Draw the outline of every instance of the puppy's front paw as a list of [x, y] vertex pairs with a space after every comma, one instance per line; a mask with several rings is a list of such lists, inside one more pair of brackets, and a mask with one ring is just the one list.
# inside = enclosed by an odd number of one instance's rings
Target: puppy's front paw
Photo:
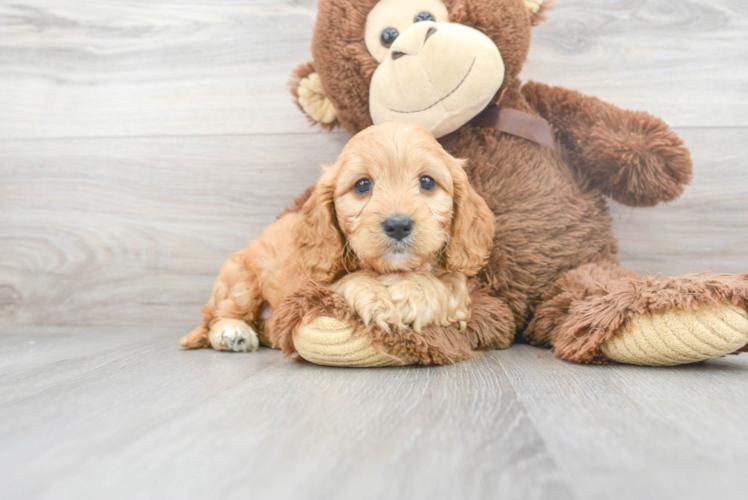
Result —
[[424, 328], [432, 324], [444, 327], [452, 326], [459, 328], [462, 332], [466, 331], [467, 323], [470, 318], [470, 303], [465, 276], [457, 273], [447, 273], [438, 278], [430, 273], [415, 273], [400, 273], [380, 276], [379, 280], [385, 286], [396, 309], [404, 324], [419, 332]]
[[367, 326], [372, 323], [386, 331], [390, 331], [391, 326], [405, 328], [397, 309], [391, 301], [389, 296], [384, 289], [380, 290], [369, 290], [369, 293], [365, 293], [346, 297], [352, 310], [356, 313]]
[[259, 340], [258, 336], [248, 324], [241, 320], [227, 319], [216, 322], [211, 329], [209, 335], [211, 344], [214, 349], [223, 351], [246, 352], [251, 352], [256, 351], [259, 347]]
[[352, 273], [330, 287], [345, 298], [351, 308], [367, 326], [372, 323], [386, 331], [390, 331], [391, 326], [403, 328], [404, 327], [397, 309], [393, 303], [385, 287], [370, 275], [363, 273]]

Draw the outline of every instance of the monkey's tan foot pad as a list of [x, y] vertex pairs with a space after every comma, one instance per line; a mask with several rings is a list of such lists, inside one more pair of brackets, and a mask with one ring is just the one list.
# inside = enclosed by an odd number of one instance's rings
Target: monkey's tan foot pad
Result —
[[748, 312], [729, 303], [717, 306], [706, 306], [694, 311], [675, 310], [662, 313], [643, 315], [634, 318], [618, 330], [614, 336], [603, 343], [601, 347], [603, 353], [610, 359], [620, 363], [650, 366], [672, 366], [699, 362], [724, 356], [735, 352], [748, 344]]
[[524, 0], [525, 5], [528, 11], [533, 14], [538, 12], [543, 4], [545, 0]]
[[363, 336], [350, 324], [327, 317], [320, 317], [306, 325], [299, 326], [293, 335], [294, 346], [299, 355], [305, 360], [318, 365], [348, 367], [374, 367], [401, 366], [413, 364], [394, 357], [379, 353], [373, 346], [370, 340]]

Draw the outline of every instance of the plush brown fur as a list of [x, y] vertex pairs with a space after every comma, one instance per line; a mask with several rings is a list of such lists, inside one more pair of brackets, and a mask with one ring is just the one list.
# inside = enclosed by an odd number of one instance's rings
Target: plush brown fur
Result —
[[583, 170], [587, 182], [602, 193], [623, 204], [640, 207], [651, 206], [676, 199], [682, 194], [684, 185], [691, 181], [691, 164], [688, 152], [681, 139], [660, 120], [646, 113], [621, 110], [596, 98], [586, 97], [575, 91], [530, 82], [522, 90], [524, 95], [537, 112], [547, 118], [554, 126], [557, 141], [561, 143], [569, 156], [571, 165]]
[[[518, 76], [529, 51], [532, 25], [543, 19], [548, 3], [535, 15], [529, 15], [522, 0], [445, 0], [452, 21], [474, 27], [492, 39], [500, 51], [506, 66], [506, 77], [499, 93], [502, 106], [541, 116], [550, 122], [556, 142], [555, 150], [492, 129], [462, 126], [451, 143], [453, 156], [467, 159], [466, 172], [476, 192], [484, 198], [493, 212], [497, 228], [490, 257], [478, 276], [482, 286], [473, 289], [472, 340], [471, 349], [507, 348], [516, 333], [536, 345], [552, 345], [563, 359], [585, 363], [606, 362], [599, 345], [632, 315], [675, 308], [691, 308], [726, 300], [746, 308], [746, 277], [697, 275], [663, 280], [641, 277], [619, 266], [616, 256], [618, 249], [604, 195], [629, 206], [646, 207], [676, 199], [691, 179], [691, 159], [680, 138], [658, 119], [644, 113], [627, 111], [573, 91], [530, 82], [522, 88]], [[367, 51], [363, 38], [366, 16], [377, 0], [321, 0], [311, 48], [325, 92], [337, 110], [338, 123], [353, 134], [372, 124], [368, 104], [370, 79], [378, 64]], [[390, 354], [416, 357], [423, 364], [467, 358], [450, 333], [419, 335], [392, 330], [388, 332], [370, 326], [365, 333]], [[312, 295], [304, 299], [301, 291], [295, 306], [313, 316], [321, 311]], [[325, 313], [350, 317], [332, 306]], [[297, 322], [305, 315], [295, 311]], [[293, 349], [287, 341], [285, 351]]]
[[[320, 76], [328, 98], [332, 101], [338, 113], [338, 123], [353, 135], [372, 124], [368, 104], [370, 80], [378, 65], [368, 52], [363, 39], [367, 15], [378, 0], [321, 0], [318, 4], [318, 13], [312, 41], [313, 63], [306, 63], [296, 70], [295, 74], [304, 73], [303, 68], [312, 64]], [[531, 23], [540, 21], [541, 17], [531, 18], [522, 0], [504, 0], [491, 2], [471, 0], [449, 0], [445, 2], [450, 11], [450, 21], [474, 27], [489, 36], [499, 46], [506, 68], [505, 82], [518, 83], [517, 78], [529, 51]], [[537, 13], [541, 16], [545, 9]]]
[[603, 341], [611, 337], [626, 320], [637, 315], [663, 312], [674, 309], [693, 310], [709, 305], [716, 306], [728, 301], [748, 310], [748, 275], [715, 275], [699, 274], [659, 280], [652, 277], [640, 277], [607, 261], [583, 266], [568, 273], [550, 289], [528, 330], [528, 335], [534, 343], [541, 344], [551, 343], [559, 355], [572, 361], [606, 362], [605, 358], [597, 348]]
[[[288, 212], [266, 229], [262, 236], [231, 257], [223, 266], [208, 304], [204, 307], [202, 325], [180, 340], [181, 345], [190, 348], [212, 347], [219, 350], [255, 350], [260, 342], [285, 345], [274, 328], [279, 320], [262, 321], [263, 303], [278, 310], [289, 296], [312, 280], [337, 290], [364, 324], [376, 324], [385, 332], [392, 327], [406, 332], [412, 327], [416, 333], [433, 324], [435, 328], [455, 325], [463, 331], [470, 316], [470, 299], [465, 277], [475, 275], [487, 261], [494, 231], [494, 217], [484, 200], [472, 189], [461, 162], [450, 156], [425, 128], [410, 124], [389, 123], [369, 128], [351, 140], [334, 165], [328, 168], [315, 186], [296, 205], [296, 210]], [[408, 218], [412, 225], [407, 237], [398, 240], [386, 234], [384, 223], [393, 218]], [[369, 192], [357, 192], [355, 188], [362, 179], [370, 184]], [[433, 187], [424, 188], [420, 182], [427, 178], [433, 182]]]

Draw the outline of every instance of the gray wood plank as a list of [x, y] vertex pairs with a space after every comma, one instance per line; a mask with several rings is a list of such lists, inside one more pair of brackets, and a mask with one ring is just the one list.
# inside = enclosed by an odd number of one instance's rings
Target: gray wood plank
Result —
[[[227, 0], [208, 2], [106, 0], [95, 5], [71, 0], [20, 0], [0, 5], [0, 110], [0, 138], [243, 134], [254, 133], [308, 133], [308, 123], [292, 104], [285, 84], [293, 67], [310, 59], [309, 44], [315, 16], [315, 1]], [[524, 78], [575, 88], [625, 107], [647, 110], [680, 127], [747, 126], [748, 109], [744, 83], [748, 78], [748, 15], [742, 2], [719, 0], [604, 1], [563, 0], [547, 22], [535, 29], [534, 41]]]
[[[291, 200], [318, 177], [319, 163], [333, 162], [347, 139], [346, 133], [328, 135], [56, 140], [21, 140], [0, 142], [0, 295], [0, 322], [31, 324], [74, 324], [103, 325], [130, 324], [171, 324], [190, 329], [199, 319], [199, 313], [223, 260], [261, 232]], [[748, 130], [742, 129], [679, 130], [694, 152], [696, 178], [682, 199], [670, 205], [651, 209], [613, 208], [614, 229], [621, 242], [623, 263], [639, 271], [675, 275], [703, 271], [740, 273], [748, 271], [748, 197]]]
[[279, 352], [264, 348], [254, 355], [180, 350], [174, 342], [179, 333], [172, 328], [92, 327], [4, 327], [0, 332], [3, 390], [0, 402], [0, 478], [4, 498], [206, 498], [498, 498], [652, 498], [742, 498], [748, 436], [745, 430], [748, 356], [726, 358], [692, 366], [664, 369], [582, 366], [561, 362], [548, 351], [521, 345], [452, 367], [354, 370], [324, 368], [282, 359]]
[[179, 332], [171, 328], [50, 329], [13, 327], [0, 333], [0, 351], [11, 350], [15, 359], [40, 355], [44, 361], [28, 367], [16, 362], [8, 380], [14, 393], [0, 401], [0, 479], [4, 498], [167, 498], [446, 499], [451, 498], [558, 499], [575, 498], [570, 483], [535, 431], [502, 367], [486, 358], [451, 367], [353, 370], [327, 368], [281, 359], [280, 352], [262, 348], [258, 353], [239, 355], [209, 351], [183, 351], [175, 344]]
[[498, 366], [502, 366], [554, 456], [571, 476], [580, 498], [627, 498], [631, 499], [694, 498], [744, 499], [746, 495], [744, 478], [748, 459], [748, 435], [745, 424], [748, 414], [748, 356], [733, 356], [700, 364], [665, 369], [622, 366], [606, 367], [582, 366], [564, 362], [547, 352], [526, 346], [516, 346], [508, 351], [489, 353], [488, 358]]
[[653, 208], [634, 209], [611, 203], [614, 220], [614, 233], [620, 242], [622, 263], [642, 274], [648, 272], [674, 276], [695, 272], [734, 273], [747, 273], [748, 267], [748, 129], [682, 129], [678, 131], [692, 151], [694, 163], [694, 179], [681, 198], [673, 203]]
[[726, 0], [609, 0], [601, 1], [579, 0], [558, 0], [556, 9], [548, 14], [548, 22], [535, 28], [533, 43], [523, 77], [579, 90], [626, 108], [642, 110], [661, 117], [676, 127], [744, 126], [748, 124], [748, 103], [745, 83], [748, 79], [748, 12], [746, 2]]
[[21, 0], [0, 5], [0, 110], [0, 137], [35, 137], [205, 135], [309, 131], [309, 125], [293, 104], [286, 85], [293, 67], [310, 59], [309, 43], [315, 15], [315, 1], [252, 0], [184, 1], [110, 0], [93, 4], [71, 0]]
[[168, 324], [176, 321], [185, 327], [199, 320], [199, 311], [224, 260], [269, 225], [285, 207], [320, 175], [320, 162], [333, 162], [347, 139], [345, 134], [324, 135], [179, 138], [108, 140], [13, 141], [0, 144], [0, 254], [0, 317], [5, 321], [41, 324]]

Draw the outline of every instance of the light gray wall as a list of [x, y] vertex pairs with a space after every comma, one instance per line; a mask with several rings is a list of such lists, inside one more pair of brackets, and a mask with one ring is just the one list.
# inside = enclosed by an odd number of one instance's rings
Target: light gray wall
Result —
[[[90, 325], [195, 323], [222, 261], [261, 231], [292, 198], [316, 180], [321, 162], [333, 162], [348, 137], [343, 133], [326, 134], [310, 128], [289, 98], [286, 83], [294, 66], [307, 60], [315, 7], [313, 1], [227, 0], [196, 2], [177, 0], [103, 0], [99, 2], [21, 0], [0, 4], [0, 323]], [[748, 3], [731, 0], [559, 0], [547, 23], [537, 28], [524, 78], [578, 89], [626, 108], [646, 110], [667, 120], [689, 143], [696, 163], [694, 183], [681, 200], [663, 208], [634, 210], [614, 205], [615, 231], [621, 241], [623, 263], [639, 271], [674, 275], [695, 271], [748, 272]]]

